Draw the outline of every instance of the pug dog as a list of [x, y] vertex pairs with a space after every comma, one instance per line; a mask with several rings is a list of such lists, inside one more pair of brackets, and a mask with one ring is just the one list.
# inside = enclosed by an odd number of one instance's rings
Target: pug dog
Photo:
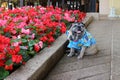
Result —
[[76, 22], [74, 23], [70, 26], [70, 29], [65, 33], [67, 34], [67, 38], [69, 41], [69, 43], [67, 47], [70, 48], [70, 53], [66, 56], [71, 57], [75, 55], [75, 54], [79, 56], [76, 58], [81, 59], [82, 59], [84, 55], [93, 55], [97, 53], [98, 51], [96, 45], [96, 41], [94, 37], [85, 29], [85, 25], [81, 22], [78, 23]]

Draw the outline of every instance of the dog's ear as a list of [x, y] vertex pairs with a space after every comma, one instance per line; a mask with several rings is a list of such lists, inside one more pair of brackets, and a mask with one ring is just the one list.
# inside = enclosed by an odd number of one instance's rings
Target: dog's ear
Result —
[[74, 23], [70, 24], [69, 30], [73, 31], [72, 30], [72, 29], [75, 25], [77, 23]]
[[81, 22], [77, 24], [80, 25], [78, 26], [85, 27], [85, 24], [82, 22]]
[[70, 24], [68, 28], [68, 31], [72, 26], [72, 24]]
[[72, 30], [71, 29], [74, 25], [74, 23], [73, 23], [69, 25], [68, 30]]

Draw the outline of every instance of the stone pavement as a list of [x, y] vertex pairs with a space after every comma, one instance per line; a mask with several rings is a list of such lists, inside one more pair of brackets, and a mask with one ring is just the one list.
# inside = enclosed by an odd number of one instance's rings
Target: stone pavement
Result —
[[91, 34], [96, 38], [97, 42], [97, 46], [99, 50], [99, 53], [97, 55], [91, 56], [86, 56], [81, 60], [77, 60], [77, 58], [76, 57], [68, 58], [65, 53], [64, 57], [57, 63], [57, 64], [54, 68], [48, 75], [45, 80], [120, 80], [120, 20], [109, 20], [105, 19], [107, 20], [99, 20], [94, 21], [89, 25], [88, 29]]

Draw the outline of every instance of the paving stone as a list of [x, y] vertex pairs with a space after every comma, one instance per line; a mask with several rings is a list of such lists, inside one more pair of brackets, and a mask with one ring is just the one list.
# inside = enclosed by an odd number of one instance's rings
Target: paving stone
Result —
[[97, 65], [108, 63], [110, 63], [110, 56], [102, 56], [104, 57], [92, 58], [87, 58], [87, 57], [82, 60], [78, 60], [75, 62], [73, 62], [65, 64], [59, 64], [54, 68], [50, 74], [51, 75], [59, 74], [62, 73], [70, 71], [77, 70], [83, 68], [85, 68]]
[[113, 75], [112, 78], [112, 80], [120, 80], [120, 75]]
[[120, 47], [113, 49], [113, 54], [111, 55], [116, 56], [120, 56]]
[[50, 78], [49, 76], [44, 80], [76, 80], [81, 78], [85, 78], [86, 77], [95, 75], [104, 73], [109, 72], [110, 72], [110, 64], [108, 63], [106, 64], [98, 65], [87, 68], [76, 70], [63, 73], [51, 76]]
[[113, 75], [120, 75], [120, 56], [118, 56], [114, 55], [112, 58], [112, 62], [111, 67], [112, 65], [112, 72], [111, 70], [112, 74]]
[[[111, 53], [110, 49], [103, 49], [99, 50], [99, 51], [97, 55], [90, 56], [86, 56], [83, 58], [91, 58], [89, 59], [93, 58], [97, 58], [105, 56], [109, 56]], [[63, 64], [72, 63], [78, 61], [76, 57], [72, 57], [70, 58], [65, 55], [60, 61], [58, 64]]]
[[112, 45], [106, 44], [101, 45], [103, 44], [97, 46], [98, 50], [109, 49], [111, 46]]
[[[77, 74], [77, 72], [73, 75], [76, 75], [72, 77], [71, 80], [77, 80], [78, 79], [87, 77], [95, 75], [102, 73], [110, 72], [110, 64], [108, 62], [107, 64], [99, 65], [93, 66], [95, 67], [90, 67], [86, 69], [85, 67], [82, 72], [82, 69], [81, 72], [79, 70]], [[81, 74], [80, 75], [80, 73], [81, 73]]]
[[72, 63], [77, 61], [77, 58], [75, 57], [67, 57], [66, 53], [63, 58], [60, 60], [59, 64], [63, 64]]
[[114, 44], [115, 44], [119, 43], [120, 39], [120, 37], [116, 37], [116, 39], [112, 40]]
[[77, 79], [80, 80], [110, 80], [110, 73], [103, 73], [105, 74], [100, 74], [93, 76], [91, 76], [87, 78], [81, 79]]
[[82, 68], [90, 67], [93, 66], [107, 63], [110, 63], [111, 57], [109, 56], [102, 56], [104, 57], [92, 58], [87, 58], [87, 56], [85, 60], [83, 60], [83, 64]]
[[120, 23], [119, 25], [120, 21], [116, 21], [115, 23], [114, 21], [114, 26], [112, 26], [116, 28], [113, 28], [113, 41], [112, 45], [113, 43], [113, 49], [112, 47], [113, 50], [111, 56], [112, 56], [111, 65], [111, 72], [112, 80], [120, 80]]

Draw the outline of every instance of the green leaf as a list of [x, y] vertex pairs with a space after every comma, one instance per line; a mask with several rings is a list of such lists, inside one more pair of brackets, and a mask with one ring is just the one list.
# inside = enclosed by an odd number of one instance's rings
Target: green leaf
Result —
[[31, 57], [29, 56], [27, 51], [22, 49], [21, 49], [19, 53], [20, 54], [22, 55], [23, 59], [23, 61], [27, 62]]
[[21, 32], [21, 29], [17, 28], [16, 29], [17, 33]]
[[4, 31], [0, 29], [0, 34], [4, 34]]
[[36, 26], [30, 25], [28, 26], [26, 26], [25, 29], [30, 29], [28, 28], [36, 29]]
[[7, 37], [12, 37], [12, 35], [8, 32], [7, 31], [4, 35]]
[[52, 21], [55, 21], [56, 19], [54, 15], [52, 15], [51, 18]]
[[23, 57], [23, 61], [26, 62], [30, 59], [31, 59], [31, 56], [27, 54], [24, 54]]
[[0, 80], [3, 79], [9, 75], [9, 72], [4, 69], [5, 68], [0, 67]]
[[28, 41], [26, 39], [22, 39], [22, 42], [25, 43]]
[[11, 39], [11, 43], [15, 42], [19, 42], [21, 40], [19, 39]]
[[32, 30], [32, 33], [36, 33], [36, 30]]
[[34, 40], [30, 40], [28, 44], [28, 46], [32, 46], [36, 43], [35, 42]]
[[10, 14], [11, 17], [16, 17], [16, 14]]
[[44, 42], [43, 44], [43, 48], [47, 47], [48, 46], [47, 42]]
[[27, 35], [22, 38], [27, 39], [29, 38], [29, 35]]
[[8, 65], [12, 64], [13, 63], [12, 60], [7, 60], [5, 64]]
[[40, 41], [37, 39], [33, 40], [37, 43]]
[[29, 26], [31, 27], [29, 28], [36, 29], [36, 26]]
[[33, 56], [37, 53], [34, 51], [30, 51], [28, 54], [32, 56]]
[[25, 26], [25, 29], [28, 29], [29, 27], [30, 26]]
[[32, 51], [33, 49], [33, 47], [29, 47], [29, 50]]

